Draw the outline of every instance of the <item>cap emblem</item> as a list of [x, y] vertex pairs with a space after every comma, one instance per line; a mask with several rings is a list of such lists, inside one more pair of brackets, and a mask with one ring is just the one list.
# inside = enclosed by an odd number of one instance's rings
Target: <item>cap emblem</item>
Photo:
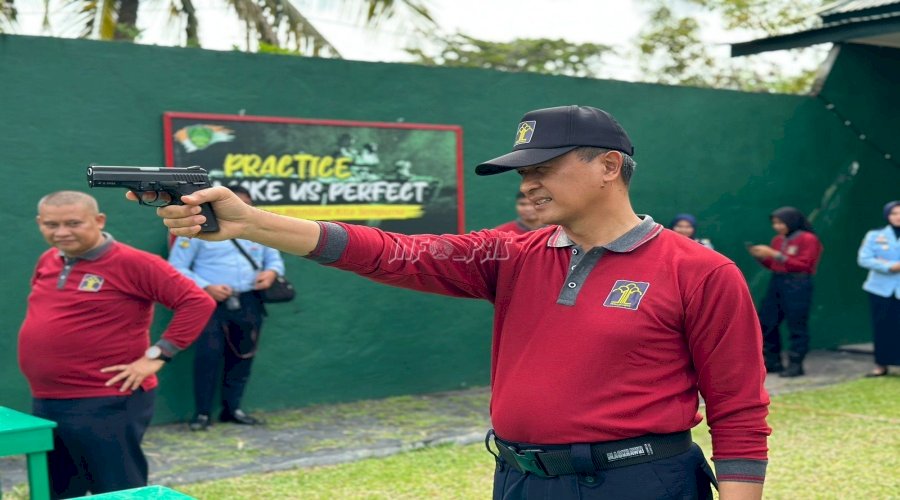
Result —
[[536, 121], [526, 121], [520, 123], [517, 130], [514, 146], [530, 143], [536, 126]]

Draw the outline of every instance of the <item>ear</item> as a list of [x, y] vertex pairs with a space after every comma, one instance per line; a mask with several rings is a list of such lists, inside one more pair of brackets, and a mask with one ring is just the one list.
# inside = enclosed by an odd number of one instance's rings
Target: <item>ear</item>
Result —
[[99, 214], [95, 215], [95, 220], [99, 228], [102, 229], [105, 227], [106, 217], [107, 216], [103, 213], [97, 213]]
[[620, 177], [622, 167], [624, 159], [623, 154], [618, 151], [612, 150], [600, 156], [604, 169], [603, 177], [605, 181], [610, 182]]

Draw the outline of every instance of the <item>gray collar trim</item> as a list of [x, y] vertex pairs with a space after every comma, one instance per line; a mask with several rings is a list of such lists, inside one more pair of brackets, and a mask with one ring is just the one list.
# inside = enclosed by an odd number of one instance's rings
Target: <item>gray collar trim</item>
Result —
[[95, 261], [107, 253], [111, 249], [112, 245], [115, 241], [112, 235], [106, 232], [102, 232], [104, 242], [100, 245], [77, 257], [70, 257], [66, 255], [60, 250], [58, 253], [59, 256], [70, 261], [79, 260], [84, 260]]
[[[632, 251], [656, 236], [662, 231], [663, 227], [659, 224], [654, 222], [651, 216], [647, 215], [638, 215], [642, 222], [615, 240], [601, 247], [607, 250], [618, 253], [626, 253]], [[553, 247], [560, 248], [564, 247], [575, 246], [575, 244], [567, 235], [561, 226], [558, 226], [548, 239], [547, 247]]]

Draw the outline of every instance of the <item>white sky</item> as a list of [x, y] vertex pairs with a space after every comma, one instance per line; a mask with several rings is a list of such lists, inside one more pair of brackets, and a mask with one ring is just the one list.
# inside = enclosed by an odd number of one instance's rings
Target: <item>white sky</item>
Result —
[[[617, 47], [623, 53], [634, 46], [634, 41], [646, 19], [646, 5], [638, 0], [425, 0], [440, 29], [447, 34], [459, 31], [476, 38], [494, 41], [509, 41], [516, 38], [562, 38], [575, 43], [597, 43]], [[375, 29], [362, 28], [356, 11], [347, 8], [344, 2], [335, 0], [293, 0], [294, 5], [310, 19], [346, 59], [372, 61], [406, 61], [410, 58], [402, 49], [413, 41], [399, 6], [396, 18]], [[230, 50], [235, 46], [245, 47], [243, 29], [224, 0], [193, 0], [200, 22], [200, 38], [205, 49]], [[142, 0], [138, 26], [144, 30], [138, 42], [148, 44], [173, 45], [183, 31], [183, 24], [172, 22], [169, 12], [171, 0]], [[717, 19], [677, 0], [671, 0], [670, 4], [680, 14], [692, 13], [701, 17], [702, 35], [718, 57], [727, 58], [730, 50], [728, 43], [756, 38], [755, 34], [724, 31]], [[53, 28], [50, 34], [42, 29], [43, 0], [14, 0], [19, 12], [19, 26], [14, 33], [36, 35], [48, 34], [75, 36], [62, 20], [52, 18]], [[626, 53], [623, 58], [607, 59], [606, 66], [612, 66], [619, 79], [636, 79], [633, 57]], [[796, 65], [792, 54], [783, 52], [765, 56], [783, 61], [787, 65]], [[63, 0], [50, 0], [51, 9]]]

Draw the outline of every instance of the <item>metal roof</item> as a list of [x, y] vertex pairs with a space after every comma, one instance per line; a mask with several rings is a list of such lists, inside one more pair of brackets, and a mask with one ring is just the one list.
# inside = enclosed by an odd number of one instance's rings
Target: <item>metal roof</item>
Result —
[[857, 21], [868, 18], [896, 13], [900, 5], [900, 0], [846, 0], [829, 4], [816, 12], [825, 26], [840, 22]]
[[822, 21], [822, 26], [808, 30], [740, 43], [732, 44], [732, 57], [769, 51], [803, 47], [822, 43], [837, 42], [851, 42], [900, 48], [900, 0], [844, 0], [827, 5], [817, 12]]
[[856, 12], [864, 10], [893, 5], [900, 4], [900, 0], [843, 0], [834, 2], [823, 7], [815, 12], [820, 17], [825, 18], [834, 15]]

